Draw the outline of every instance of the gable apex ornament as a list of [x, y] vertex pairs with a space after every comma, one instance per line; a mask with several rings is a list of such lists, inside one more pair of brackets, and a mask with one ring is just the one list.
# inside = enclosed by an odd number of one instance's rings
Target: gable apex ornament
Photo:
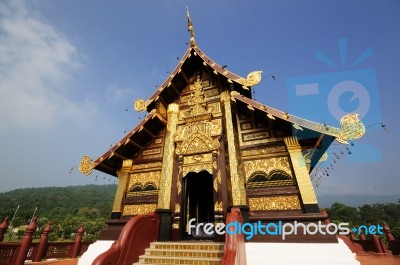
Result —
[[188, 7], [186, 5], [186, 10], [188, 26], [188, 31], [189, 31], [191, 35], [190, 40], [190, 46], [192, 47], [196, 46], [194, 30], [193, 24], [192, 24], [189, 11]]
[[246, 78], [244, 78], [242, 77], [235, 80], [233, 81], [235, 81], [243, 86], [244, 89], [248, 89], [248, 87], [251, 87], [256, 85], [259, 84], [262, 78], [262, 75], [263, 71], [253, 71], [248, 74]]

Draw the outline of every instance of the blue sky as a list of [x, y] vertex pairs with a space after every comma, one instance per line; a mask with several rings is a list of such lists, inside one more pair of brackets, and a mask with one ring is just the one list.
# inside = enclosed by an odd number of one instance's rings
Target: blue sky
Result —
[[[124, 136], [124, 132], [134, 127], [143, 115], [135, 112], [131, 106], [135, 98], [149, 98], [157, 85], [161, 84], [186, 50], [189, 37], [186, 25], [186, 5], [189, 6], [198, 45], [209, 56], [235, 73], [244, 76], [254, 70], [263, 70], [265, 78], [254, 90], [256, 100], [273, 107], [301, 116], [306, 106], [290, 101], [293, 97], [287, 84], [287, 80], [369, 69], [375, 70], [376, 92], [371, 94], [376, 120], [369, 124], [367, 134], [351, 148], [353, 155], [363, 156], [361, 144], [369, 144], [379, 151], [379, 157], [369, 161], [349, 162], [343, 155], [334, 168], [316, 189], [317, 194], [399, 194], [400, 185], [398, 156], [400, 128], [399, 124], [400, 44], [400, 3], [396, 1], [138, 1], [88, 1], [61, 0], [57, 1], [0, 1], [0, 192], [25, 187], [57, 186], [113, 183], [115, 179], [97, 172], [88, 177], [79, 173], [77, 167], [82, 156], [87, 155], [96, 158]], [[326, 106], [326, 98], [316, 98], [314, 105], [317, 122], [324, 121], [319, 115]], [[338, 41], [341, 37], [347, 39], [346, 60], [342, 65]], [[372, 51], [372, 55], [353, 67], [349, 66], [368, 48]], [[319, 49], [335, 64], [335, 68], [314, 57]], [[378, 123], [383, 121], [388, 130], [384, 132]], [[338, 153], [345, 147], [334, 147]], [[277, 76], [275, 82], [269, 74]], [[340, 126], [335, 121], [329, 125]]]

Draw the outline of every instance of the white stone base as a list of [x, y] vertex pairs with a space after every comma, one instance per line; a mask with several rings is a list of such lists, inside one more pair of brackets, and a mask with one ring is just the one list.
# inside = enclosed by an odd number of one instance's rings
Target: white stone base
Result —
[[351, 252], [345, 243], [340, 239], [338, 239], [339, 243], [246, 243], [246, 251], [247, 265], [308, 265], [355, 265], [361, 265], [355, 258], [356, 254]]
[[115, 241], [109, 240], [99, 240], [88, 246], [90, 247], [88, 249], [85, 253], [84, 251], [83, 255], [79, 258], [78, 263], [78, 265], [91, 265], [94, 260], [98, 256], [102, 253], [109, 249], [114, 242]]

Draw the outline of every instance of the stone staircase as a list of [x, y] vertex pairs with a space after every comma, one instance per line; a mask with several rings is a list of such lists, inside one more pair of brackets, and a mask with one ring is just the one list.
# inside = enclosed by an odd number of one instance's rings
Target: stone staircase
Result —
[[145, 254], [139, 257], [139, 262], [134, 265], [145, 264], [157, 264], [172, 265], [176, 264], [195, 265], [220, 265], [223, 254], [224, 247], [224, 243], [209, 242], [201, 241], [189, 241], [185, 242], [155, 242], [151, 243], [150, 248], [146, 249]]

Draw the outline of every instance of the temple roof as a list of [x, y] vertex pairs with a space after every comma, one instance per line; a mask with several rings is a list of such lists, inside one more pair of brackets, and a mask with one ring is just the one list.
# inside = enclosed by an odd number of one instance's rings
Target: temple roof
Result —
[[176, 67], [163, 83], [158, 88], [148, 100], [142, 100], [140, 107], [135, 101], [135, 109], [139, 111], [149, 111], [154, 108], [155, 103], [161, 98], [162, 98], [167, 102], [171, 101], [162, 96], [173, 93], [178, 96], [183, 87], [179, 85], [180, 83], [178, 79], [183, 79], [185, 82], [185, 86], [188, 82], [188, 77], [191, 71], [190, 67], [185, 65], [192, 56], [197, 57], [205, 67], [209, 67], [214, 74], [223, 76], [228, 82], [234, 86], [234, 90], [240, 91], [247, 90], [252, 86], [257, 85], [261, 80], [262, 71], [256, 71], [252, 72], [245, 78], [242, 77], [228, 70], [223, 66], [221, 66], [209, 57], [196, 45], [195, 45], [188, 48]]
[[341, 119], [340, 128], [333, 127], [326, 124], [318, 123], [272, 108], [242, 95], [235, 91], [231, 91], [231, 100], [233, 101], [242, 103], [246, 105], [248, 109], [264, 113], [269, 119], [273, 119], [277, 118], [288, 122], [292, 124], [292, 133], [300, 139], [308, 139], [317, 138], [318, 140], [313, 144], [314, 146], [310, 158], [310, 166], [311, 170], [318, 162], [333, 141], [336, 140], [343, 144], [347, 144], [347, 141], [360, 138], [365, 132], [365, 128], [361, 121], [358, 118], [358, 114], [355, 113], [346, 115]]
[[166, 108], [168, 104], [175, 102], [184, 88], [190, 83], [189, 77], [196, 73], [198, 65], [203, 65], [210, 73], [214, 73], [221, 80], [230, 86], [232, 100], [240, 104], [244, 104], [251, 110], [264, 113], [268, 118], [273, 119], [277, 118], [291, 123], [296, 136], [305, 139], [311, 136], [316, 139], [311, 157], [311, 169], [319, 160], [334, 139], [342, 143], [347, 143], [346, 140], [356, 139], [362, 136], [366, 130], [363, 125], [358, 119], [357, 114], [350, 114], [343, 117], [341, 121], [341, 128], [332, 127], [324, 124], [316, 123], [264, 105], [250, 98], [251, 94], [249, 88], [258, 84], [261, 80], [262, 71], [254, 71], [244, 78], [219, 65], [204, 53], [197, 45], [194, 38], [194, 30], [188, 13], [188, 29], [191, 33], [190, 45], [176, 67], [163, 83], [146, 101], [142, 100], [133, 101], [135, 110], [149, 112], [147, 116], [133, 129], [100, 157], [93, 161], [85, 155], [80, 163], [80, 172], [89, 175], [95, 169], [116, 176], [124, 160], [130, 158], [143, 149], [145, 144], [166, 127]]
[[[90, 169], [95, 169], [114, 176], [117, 176], [117, 171], [121, 167], [123, 160], [128, 159], [144, 148], [144, 144], [156, 136], [166, 125], [166, 120], [159, 113], [152, 111], [133, 129], [126, 134], [125, 136], [102, 155], [93, 161], [89, 157], [85, 156], [81, 161], [80, 170], [83, 173], [89, 175], [92, 171]], [[86, 170], [82, 169], [83, 166]]]

